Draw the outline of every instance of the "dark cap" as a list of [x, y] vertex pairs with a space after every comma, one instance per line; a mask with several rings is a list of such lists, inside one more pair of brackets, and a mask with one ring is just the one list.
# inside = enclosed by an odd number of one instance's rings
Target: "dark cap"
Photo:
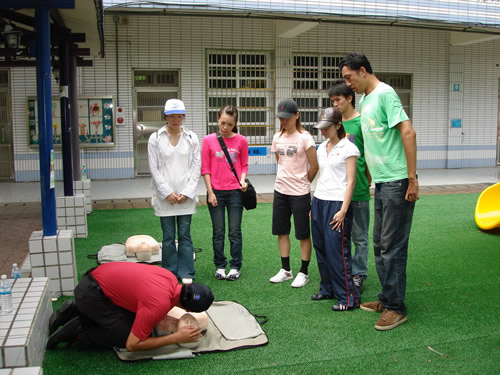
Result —
[[281, 118], [289, 118], [294, 115], [299, 111], [298, 108], [297, 103], [291, 99], [286, 99], [284, 100], [283, 100], [278, 104], [277, 111], [278, 112], [276, 117]]
[[337, 108], [330, 107], [321, 111], [318, 121], [314, 127], [314, 128], [321, 129], [325, 129], [331, 126], [335, 123], [342, 123], [342, 115], [341, 111]]
[[210, 288], [204, 284], [196, 283], [191, 284], [183, 285], [181, 290], [181, 294], [179, 303], [186, 309], [193, 312], [202, 312], [207, 310], [211, 305], [214, 300], [214, 296]]

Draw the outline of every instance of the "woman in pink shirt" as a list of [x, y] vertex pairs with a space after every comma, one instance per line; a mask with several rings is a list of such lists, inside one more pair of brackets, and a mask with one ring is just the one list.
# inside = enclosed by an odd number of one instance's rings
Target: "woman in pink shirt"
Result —
[[[202, 162], [201, 173], [204, 179], [207, 190], [207, 203], [211, 217], [213, 229], [213, 236], [212, 240], [214, 252], [214, 263], [216, 267], [215, 277], [219, 280], [225, 279], [234, 281], [239, 278], [242, 261], [242, 242], [241, 225], [243, 206], [241, 192], [247, 190], [247, 185], [245, 181], [248, 171], [248, 143], [245, 137], [237, 133], [238, 110], [233, 106], [227, 105], [220, 110], [217, 116], [218, 124], [218, 130], [225, 143], [235, 169], [239, 177], [238, 182], [232, 171], [215, 133], [208, 135], [203, 139], [202, 148]], [[225, 217], [226, 207], [228, 219], [228, 236], [230, 244], [230, 252], [231, 256], [229, 272], [226, 276], [227, 259], [224, 253], [225, 231]]]
[[271, 151], [275, 152], [278, 165], [278, 170], [274, 190], [272, 228], [273, 235], [277, 235], [282, 267], [278, 273], [270, 279], [270, 283], [280, 283], [292, 279], [293, 275], [290, 265], [290, 243], [291, 215], [294, 219], [295, 237], [300, 241], [301, 257], [301, 268], [291, 286], [296, 288], [305, 286], [309, 282], [308, 269], [311, 253], [310, 220], [309, 216], [311, 204], [310, 189], [310, 184], [313, 180], [318, 170], [315, 142], [310, 133], [303, 128], [300, 121], [300, 116], [297, 104], [291, 99], [286, 99], [279, 103], [277, 116], [280, 122], [280, 131], [274, 135]]

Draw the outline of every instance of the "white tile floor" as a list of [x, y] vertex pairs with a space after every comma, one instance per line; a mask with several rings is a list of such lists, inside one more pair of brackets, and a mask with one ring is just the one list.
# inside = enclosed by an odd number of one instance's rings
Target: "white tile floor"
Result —
[[[448, 169], [424, 169], [419, 171], [419, 181], [421, 186], [470, 184], [487, 183], [493, 184], [500, 181], [500, 166], [496, 167], [482, 168]], [[91, 180], [91, 188], [92, 200], [131, 199], [151, 197], [150, 178], [139, 177], [134, 179], [120, 180]], [[0, 182], [0, 203], [23, 202], [39, 202], [41, 197], [39, 182], [28, 183]], [[272, 193], [275, 179], [275, 175], [251, 175], [250, 178], [258, 193]], [[198, 194], [202, 196], [206, 194], [204, 183], [201, 177], [198, 186]], [[62, 182], [56, 182], [56, 196], [62, 195], [64, 190]]]

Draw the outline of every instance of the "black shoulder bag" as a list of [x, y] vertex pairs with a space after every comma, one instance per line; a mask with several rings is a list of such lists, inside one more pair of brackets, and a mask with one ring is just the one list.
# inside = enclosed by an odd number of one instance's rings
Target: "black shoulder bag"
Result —
[[[247, 189], [245, 192], [241, 191], [243, 204], [246, 210], [256, 209], [257, 204], [257, 200], [256, 191], [254, 187], [251, 183], [249, 179], [244, 179], [247, 184]], [[227, 150], [227, 147], [225, 143], [221, 134], [217, 134], [217, 138], [222, 149], [233, 173], [236, 179], [241, 186], [240, 180], [234, 167], [231, 159]]]

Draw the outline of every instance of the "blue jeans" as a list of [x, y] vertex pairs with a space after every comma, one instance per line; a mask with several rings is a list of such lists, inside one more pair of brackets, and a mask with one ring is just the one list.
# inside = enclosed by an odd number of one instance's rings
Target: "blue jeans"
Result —
[[227, 265], [226, 257], [224, 253], [225, 231], [225, 213], [227, 207], [228, 227], [228, 236], [230, 244], [230, 255], [231, 253], [230, 269], [240, 270], [242, 263], [242, 238], [241, 227], [243, 207], [240, 190], [213, 190], [219, 205], [215, 207], [210, 204], [208, 206], [211, 217], [213, 229], [213, 234], [212, 241], [214, 253], [214, 263], [217, 269], [221, 268], [225, 269]]
[[332, 221], [333, 216], [342, 208], [342, 201], [331, 201], [321, 200], [313, 197], [311, 209], [312, 237], [317, 259], [319, 272], [321, 277], [319, 293], [328, 296], [335, 297], [339, 303], [351, 308], [360, 306], [360, 297], [358, 288], [353, 283], [351, 268], [351, 233], [352, 211], [350, 207], [345, 217], [343, 230], [339, 231], [332, 230], [332, 224], [328, 224]]
[[352, 271], [353, 275], [358, 275], [367, 278], [367, 265], [369, 245], [369, 236], [368, 236], [370, 216], [369, 201], [352, 201], [350, 206], [353, 213], [351, 238], [355, 248], [352, 258]]
[[375, 204], [373, 238], [376, 269], [383, 289], [378, 296], [384, 307], [406, 316], [407, 310], [404, 303], [406, 286], [406, 269], [408, 254], [408, 245], [415, 203], [406, 201], [405, 196], [408, 186], [408, 179], [382, 183], [377, 183], [375, 187]]
[[[174, 216], [160, 217], [161, 224], [163, 232], [162, 253], [162, 267], [170, 271], [180, 279], [185, 278], [194, 278], [195, 273], [193, 255], [193, 245], [191, 237], [190, 230], [192, 215], [181, 215], [179, 216]], [[177, 224], [178, 242], [178, 246], [175, 245], [176, 224]]]

